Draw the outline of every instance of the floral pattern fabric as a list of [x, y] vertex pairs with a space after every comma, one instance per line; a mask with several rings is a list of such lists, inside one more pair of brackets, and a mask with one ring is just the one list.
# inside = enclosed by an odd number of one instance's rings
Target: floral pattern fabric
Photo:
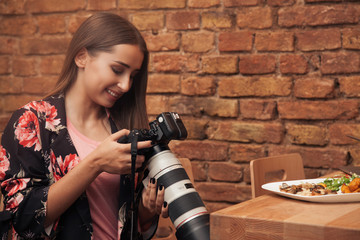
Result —
[[92, 232], [90, 212], [85, 193], [67, 210], [53, 226], [50, 234], [45, 233], [44, 226], [48, 188], [52, 184], [60, 179], [79, 163], [79, 159], [66, 128], [66, 117], [63, 96], [55, 96], [44, 100], [31, 102], [15, 112], [12, 116], [3, 134], [0, 149], [0, 179], [2, 194], [4, 195], [5, 209], [13, 213], [12, 223], [14, 228], [13, 239], [47, 239], [51, 238], [62, 239], [91, 239]]

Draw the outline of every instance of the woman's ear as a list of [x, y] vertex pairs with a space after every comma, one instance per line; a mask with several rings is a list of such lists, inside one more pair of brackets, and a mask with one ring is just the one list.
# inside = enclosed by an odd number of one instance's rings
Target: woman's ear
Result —
[[89, 57], [88, 52], [86, 48], [82, 48], [76, 55], [75, 57], [75, 61], [76, 65], [80, 68], [84, 68], [86, 64], [88, 57]]

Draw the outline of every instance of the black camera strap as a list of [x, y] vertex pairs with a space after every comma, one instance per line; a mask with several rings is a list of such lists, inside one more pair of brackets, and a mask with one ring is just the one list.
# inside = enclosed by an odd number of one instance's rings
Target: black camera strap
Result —
[[[130, 233], [130, 240], [136, 240], [138, 235], [137, 216], [137, 208], [135, 192], [135, 184], [136, 164], [137, 152], [138, 134], [132, 134], [128, 140], [131, 144], [131, 168], [130, 183], [126, 181], [127, 175], [121, 175], [120, 186], [120, 193], [128, 193], [129, 187], [125, 184], [130, 184], [130, 199], [126, 196], [120, 196], [120, 205], [121, 207], [126, 201], [128, 205], [128, 209], [130, 212]], [[111, 128], [111, 132], [114, 133], [118, 131], [118, 129], [115, 123], [111, 117], [109, 117], [109, 120]]]

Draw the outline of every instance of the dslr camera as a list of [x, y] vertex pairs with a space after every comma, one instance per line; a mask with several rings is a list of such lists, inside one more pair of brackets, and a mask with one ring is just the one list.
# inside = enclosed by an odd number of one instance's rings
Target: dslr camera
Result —
[[165, 191], [164, 201], [168, 202], [169, 216], [176, 229], [176, 237], [180, 240], [210, 240], [209, 218], [209, 214], [203, 202], [198, 193], [195, 189], [181, 163], [169, 149], [168, 144], [171, 140], [184, 140], [187, 136], [187, 131], [179, 115], [174, 112], [164, 112], [157, 116], [156, 120], [149, 123], [150, 129], [132, 130], [128, 136], [124, 139], [120, 139], [119, 142], [132, 142], [134, 138], [138, 141], [152, 140], [154, 145], [151, 148], [139, 150], [137, 153], [145, 155], [145, 171], [147, 175], [143, 181], [144, 185], [152, 178], [156, 179], [158, 184], [164, 185]]

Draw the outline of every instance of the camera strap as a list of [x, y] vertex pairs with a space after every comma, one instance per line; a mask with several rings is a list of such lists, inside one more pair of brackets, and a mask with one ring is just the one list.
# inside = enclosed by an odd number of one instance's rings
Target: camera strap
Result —
[[[128, 208], [130, 212], [130, 240], [136, 240], [138, 235], [137, 216], [137, 208], [135, 191], [136, 161], [137, 156], [137, 152], [138, 134], [131, 134], [128, 139], [131, 144], [131, 163], [130, 186], [130, 200], [127, 196], [121, 197], [120, 201], [122, 202], [120, 206], [125, 202], [127, 202]], [[129, 187], [124, 185], [129, 181], [124, 181], [127, 176], [125, 175], [121, 175], [120, 193], [123, 188], [125, 190], [124, 194], [129, 193]], [[118, 131], [118, 129], [115, 123], [111, 117], [109, 117], [110, 126], [111, 128], [111, 132], [114, 133]]]

